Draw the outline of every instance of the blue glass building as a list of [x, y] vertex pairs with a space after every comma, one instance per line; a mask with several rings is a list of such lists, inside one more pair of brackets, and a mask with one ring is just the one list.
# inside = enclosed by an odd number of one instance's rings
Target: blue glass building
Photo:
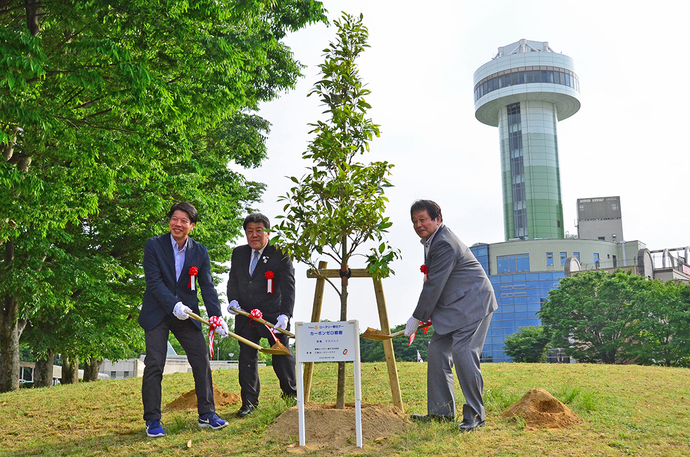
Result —
[[565, 276], [563, 271], [530, 272], [529, 253], [507, 255], [500, 261], [503, 268], [517, 271], [507, 271], [503, 274], [491, 275], [489, 267], [489, 255], [490, 245], [484, 244], [479, 244], [471, 247], [472, 252], [484, 268], [492, 284], [499, 306], [493, 317], [485, 342], [482, 357], [484, 362], [511, 362], [511, 358], [503, 353], [503, 343], [506, 337], [518, 331], [521, 327], [542, 325], [537, 313], [551, 289], [558, 287], [558, 281]]

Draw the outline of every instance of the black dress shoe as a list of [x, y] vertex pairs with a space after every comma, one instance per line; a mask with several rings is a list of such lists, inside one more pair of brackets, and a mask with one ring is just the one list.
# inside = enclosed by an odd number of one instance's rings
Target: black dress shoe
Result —
[[239, 410], [237, 413], [237, 417], [241, 418], [245, 417], [252, 413], [256, 408], [254, 405], [250, 404], [246, 405], [243, 405]]
[[476, 420], [470, 421], [464, 420], [460, 423], [459, 427], [460, 431], [465, 432], [470, 432], [475, 430], [486, 425], [484, 420], [480, 421], [475, 419]]
[[438, 415], [430, 415], [414, 414], [410, 417], [413, 421], [422, 422], [429, 422], [432, 420], [439, 422], [450, 422], [454, 421], [454, 417], [450, 416]]

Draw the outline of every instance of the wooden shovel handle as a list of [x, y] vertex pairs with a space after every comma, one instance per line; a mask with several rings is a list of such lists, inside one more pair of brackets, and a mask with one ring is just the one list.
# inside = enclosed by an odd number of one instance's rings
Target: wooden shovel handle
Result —
[[[229, 332], [229, 336], [230, 336], [245, 344], [258, 350], [262, 352], [273, 354], [275, 352], [268, 350], [253, 342], [232, 332]], [[211, 325], [209, 321], [190, 311], [185, 312], [192, 318], [207, 325]]]
[[[247, 312], [242, 309], [234, 309], [237, 313], [245, 316], [257, 321], [258, 322], [266, 325], [272, 328], [276, 328], [275, 325], [261, 318], [254, 318]], [[277, 330], [291, 338], [295, 338], [295, 334], [292, 333], [282, 328], [277, 328]]]

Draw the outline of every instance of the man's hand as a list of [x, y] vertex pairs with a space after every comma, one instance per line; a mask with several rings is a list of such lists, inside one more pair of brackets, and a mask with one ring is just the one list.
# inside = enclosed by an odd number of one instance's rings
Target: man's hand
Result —
[[404, 334], [409, 337], [410, 336], [416, 333], [417, 329], [418, 329], [421, 321], [413, 316], [408, 319], [405, 330]]
[[279, 333], [279, 328], [285, 330], [287, 329], [287, 327], [289, 320], [288, 316], [284, 314], [282, 314], [278, 316], [273, 332], [275, 333]]
[[232, 300], [229, 304], [227, 308], [227, 311], [232, 315], [237, 315], [239, 310], [242, 309], [237, 301], [238, 300]]
[[229, 336], [229, 329], [227, 323], [221, 317], [221, 326], [216, 328], [217, 333], [220, 337], [224, 338]]
[[173, 310], [173, 313], [177, 319], [181, 320], [185, 320], [189, 318], [191, 316], [186, 312], [192, 312], [192, 310], [181, 302], [177, 302]]

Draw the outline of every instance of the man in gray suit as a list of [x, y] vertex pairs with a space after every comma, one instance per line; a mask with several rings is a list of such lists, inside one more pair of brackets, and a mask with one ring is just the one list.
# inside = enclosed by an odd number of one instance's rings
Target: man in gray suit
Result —
[[406, 326], [405, 335], [410, 336], [416, 332], [421, 322], [431, 319], [435, 331], [428, 348], [428, 371], [427, 378], [428, 400], [428, 415], [412, 415], [412, 420], [427, 421], [432, 419], [455, 421], [455, 401], [452, 368], [455, 364], [458, 379], [466, 402], [463, 406], [463, 419], [459, 427], [463, 431], [471, 431], [485, 425], [485, 410], [482, 396], [483, 390], [483, 380], [480, 369], [480, 356], [493, 312], [498, 308], [491, 283], [482, 267], [466, 245], [462, 243], [452, 231], [444, 225], [440, 206], [431, 200], [418, 200], [411, 206], [411, 217], [414, 228], [424, 246], [425, 282], [416, 308]]

